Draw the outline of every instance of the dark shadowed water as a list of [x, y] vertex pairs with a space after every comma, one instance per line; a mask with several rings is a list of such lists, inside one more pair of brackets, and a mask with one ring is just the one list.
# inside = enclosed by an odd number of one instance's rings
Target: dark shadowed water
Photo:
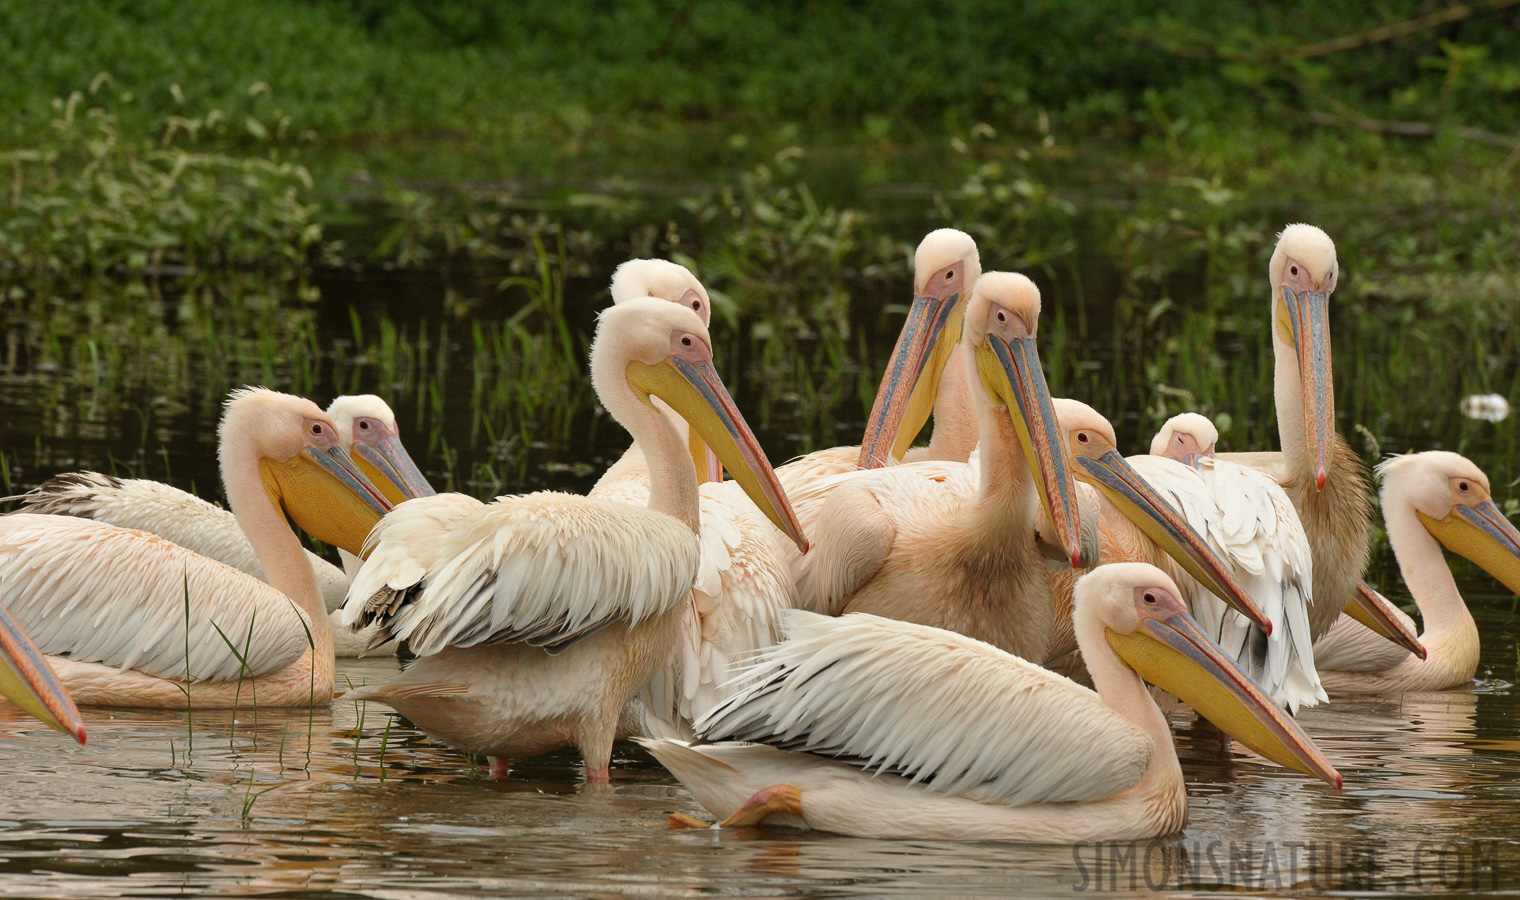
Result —
[[[1459, 581], [1479, 619], [1485, 649], [1476, 690], [1349, 699], [1304, 712], [1301, 720], [1346, 777], [1342, 793], [1223, 746], [1216, 730], [1183, 717], [1177, 735], [1193, 813], [1182, 837], [1148, 844], [1079, 848], [859, 840], [778, 830], [672, 831], [661, 828], [666, 810], [706, 816], [685, 790], [635, 747], [618, 748], [612, 786], [587, 785], [573, 753], [522, 762], [509, 781], [492, 781], [469, 759], [380, 714], [337, 701], [330, 710], [184, 713], [85, 711], [90, 745], [80, 749], [5, 706], [0, 714], [0, 895], [58, 897], [209, 895], [417, 898], [505, 895], [782, 895], [924, 894], [1054, 896], [1104, 892], [1381, 894], [1408, 891], [1455, 895], [1520, 893], [1520, 741], [1516, 601], [1473, 566], [1456, 563]], [[551, 486], [584, 491], [628, 441], [596, 408], [576, 360], [487, 304], [458, 309], [448, 285], [433, 276], [325, 274], [304, 301], [288, 286], [238, 279], [226, 283], [87, 290], [65, 299], [21, 295], [0, 309], [0, 486], [17, 493], [58, 472], [84, 468], [157, 478], [218, 498], [214, 452], [218, 403], [231, 386], [259, 382], [326, 400], [339, 391], [375, 391], [393, 400], [407, 444], [437, 485], [483, 495]], [[770, 351], [733, 329], [719, 329], [720, 367], [775, 462], [820, 445], [858, 439], [873, 384], [901, 316], [869, 315], [856, 322], [851, 342], [806, 338]], [[1412, 373], [1383, 399], [1440, 411], [1412, 421], [1352, 399], [1340, 424], [1362, 450], [1356, 426], [1366, 422], [1393, 449], [1460, 448], [1491, 472], [1500, 502], [1512, 496], [1513, 423], [1469, 423], [1454, 415], [1463, 383], [1459, 374]], [[1091, 336], [1056, 347], [1087, 366], [1116, 366], [1098, 308], [1091, 309]], [[1235, 416], [1240, 447], [1272, 431], [1265, 378]], [[1372, 362], [1337, 347], [1337, 393], [1355, 399]], [[1119, 413], [1101, 397], [1085, 397], [1114, 417], [1132, 451], [1159, 411]], [[395, 660], [340, 662], [339, 681], [386, 678]], [[1408, 600], [1384, 551], [1372, 575], [1395, 599]], [[573, 339], [583, 340], [595, 294], [568, 314]]]

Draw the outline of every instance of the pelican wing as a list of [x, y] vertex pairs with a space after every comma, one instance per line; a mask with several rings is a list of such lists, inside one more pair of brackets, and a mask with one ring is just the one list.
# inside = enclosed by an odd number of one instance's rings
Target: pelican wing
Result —
[[520, 642], [557, 649], [617, 621], [634, 624], [671, 609], [686, 596], [696, 576], [699, 553], [695, 535], [676, 519], [641, 507], [552, 492], [500, 498], [487, 506], [432, 498], [426, 504], [414, 499], [398, 506], [377, 525], [367, 541], [374, 551], [351, 587], [344, 611], [344, 624], [381, 623], [381, 635], [405, 638], [414, 652], [426, 656], [452, 646]]
[[1272, 478], [1255, 469], [1219, 457], [1201, 460], [1198, 470], [1163, 456], [1135, 456], [1128, 460], [1183, 516], [1232, 568], [1235, 576], [1273, 625], [1273, 635], [1267, 636], [1182, 571], [1172, 572], [1188, 599], [1190, 610], [1203, 628], [1273, 699], [1295, 710], [1327, 699], [1316, 672], [1308, 618], [1312, 596], [1312, 554], [1309, 541], [1290, 499]]
[[[124, 479], [88, 471], [58, 475], [23, 496], [3, 499], [21, 501], [27, 512], [80, 517], [121, 527], [150, 532], [202, 556], [224, 563], [265, 581], [265, 569], [231, 511], [167, 484], [141, 479]], [[307, 550], [307, 554], [329, 612], [341, 604], [349, 581], [341, 570]]]
[[23, 513], [0, 517], [0, 598], [44, 653], [142, 672], [164, 678], [223, 681], [275, 671], [296, 662], [309, 647], [305, 617], [288, 597], [254, 577], [147, 533], [78, 518]]
[[742, 688], [694, 725], [699, 737], [747, 741], [836, 758], [872, 772], [892, 772], [938, 793], [1009, 805], [1095, 800], [1124, 791], [1140, 780], [1155, 748], [1141, 730], [1102, 702], [1096, 693], [991, 646], [948, 631], [862, 614], [828, 617], [794, 609], [786, 614], [787, 639], [759, 654], [744, 670]]

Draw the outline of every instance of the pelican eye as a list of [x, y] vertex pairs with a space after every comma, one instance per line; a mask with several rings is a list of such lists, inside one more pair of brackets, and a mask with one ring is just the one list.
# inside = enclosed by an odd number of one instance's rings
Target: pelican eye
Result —
[[1006, 313], [1000, 309], [997, 313], [997, 318], [999, 322], [1006, 322]]
[[319, 424], [312, 424], [312, 435], [319, 435], [323, 434], [323, 427]]
[[692, 310], [700, 312], [701, 306], [701, 300], [693, 300], [692, 303]]
[[1459, 490], [1465, 493], [1469, 491], [1469, 486], [1468, 482], [1464, 481], [1460, 481], [1458, 485]]
[[955, 273], [954, 271], [950, 271], [945, 274], [945, 280], [948, 281], [953, 280]]
[[681, 339], [682, 346], [689, 347], [693, 346], [693, 342], [692, 337], [686, 336]]
[[1143, 600], [1148, 604], [1155, 604], [1157, 601], [1156, 595], [1150, 592], [1146, 592], [1143, 596]]
[[360, 430], [368, 430], [370, 426], [366, 420], [360, 420], [359, 424]]
[[1078, 442], [1085, 444], [1089, 442], [1089, 438], [1086, 432], [1077, 432], [1077, 438]]
[[1290, 267], [1290, 274], [1296, 277], [1299, 273], [1298, 267], [1296, 265]]

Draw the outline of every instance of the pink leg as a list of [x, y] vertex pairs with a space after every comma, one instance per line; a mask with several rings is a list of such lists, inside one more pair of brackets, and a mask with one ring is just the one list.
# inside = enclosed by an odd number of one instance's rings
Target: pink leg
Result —
[[508, 779], [510, 772], [510, 760], [502, 757], [489, 756], [489, 773], [491, 778], [496, 779], [504, 780]]
[[600, 768], [593, 768], [588, 765], [586, 772], [586, 777], [587, 783], [594, 784], [606, 784], [610, 783], [610, 767], [605, 765]]

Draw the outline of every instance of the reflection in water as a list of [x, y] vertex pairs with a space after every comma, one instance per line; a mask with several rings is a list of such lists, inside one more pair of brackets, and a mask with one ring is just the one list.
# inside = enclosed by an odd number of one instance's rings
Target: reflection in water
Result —
[[[1520, 830], [1520, 748], [1496, 735], [1512, 735], [1520, 704], [1514, 694], [1468, 692], [1361, 698], [1306, 711], [1302, 719], [1347, 777], [1343, 794], [1222, 745], [1217, 730], [1179, 715], [1178, 749], [1190, 787], [1192, 822], [1180, 838], [1130, 847], [1064, 847], [863, 840], [774, 829], [671, 831], [662, 827], [665, 810], [702, 813], [690, 796], [638, 750], [620, 746], [612, 786], [587, 785], [573, 752], [528, 761], [507, 781], [494, 781], [459, 753], [431, 743], [411, 727], [339, 700], [330, 711], [271, 710], [197, 713], [192, 733], [183, 713], [86, 710], [90, 744], [78, 748], [9, 707], [0, 706], [0, 890], [70, 898], [207, 891], [259, 895], [421, 897], [518, 893], [607, 895], [697, 892], [759, 897], [801, 890], [837, 894], [913, 892], [1069, 896], [1077, 889], [1159, 887], [1366, 891], [1398, 884], [1436, 888], [1440, 866], [1478, 865], [1461, 885], [1488, 887], [1490, 863], [1500, 887], [1520, 888], [1520, 850], [1506, 841]], [[383, 679], [397, 666], [394, 660], [340, 661], [340, 682]], [[1444, 841], [1479, 842], [1441, 853]]]

